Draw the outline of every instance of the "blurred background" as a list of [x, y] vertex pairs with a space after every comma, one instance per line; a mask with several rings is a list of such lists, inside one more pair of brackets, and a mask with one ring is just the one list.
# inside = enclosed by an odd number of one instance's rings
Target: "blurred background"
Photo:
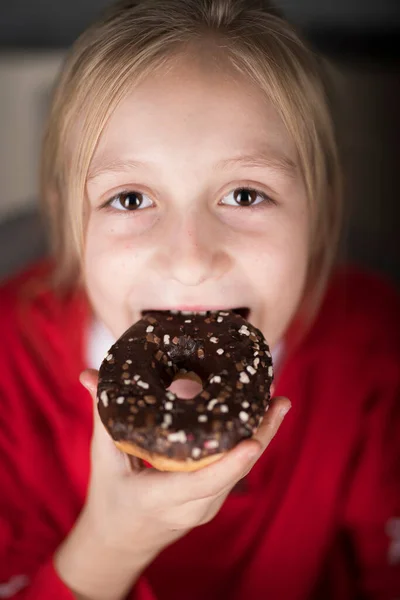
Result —
[[[346, 217], [341, 246], [341, 256], [360, 265], [379, 271], [400, 285], [400, 0], [276, 0], [289, 18], [332, 63], [338, 102], [335, 118], [338, 126], [346, 183], [345, 195]], [[39, 149], [43, 124], [53, 83], [67, 48], [92, 19], [108, 4], [108, 0], [0, 0], [0, 279], [46, 252], [46, 246], [37, 210], [38, 192], [37, 178]]]

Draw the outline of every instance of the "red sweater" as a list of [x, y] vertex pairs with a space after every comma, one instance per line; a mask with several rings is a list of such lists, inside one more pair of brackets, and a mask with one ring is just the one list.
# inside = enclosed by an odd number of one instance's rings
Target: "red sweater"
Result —
[[[293, 406], [277, 436], [247, 478], [242, 489], [231, 494], [213, 521], [196, 529], [160, 554], [139, 580], [130, 598], [137, 600], [324, 600], [371, 599], [394, 600], [400, 597], [400, 369], [399, 299], [393, 290], [377, 278], [348, 269], [335, 274], [314, 327], [295, 354], [285, 361], [278, 380], [276, 394], [289, 396]], [[89, 313], [83, 298], [77, 295], [61, 300], [43, 287], [42, 266], [19, 276], [0, 288], [0, 458], [0, 596], [29, 600], [72, 600], [73, 596], [57, 577], [52, 564], [53, 552], [68, 533], [83, 506], [88, 484], [92, 412], [91, 398], [78, 382], [78, 375], [85, 366], [84, 354]]]

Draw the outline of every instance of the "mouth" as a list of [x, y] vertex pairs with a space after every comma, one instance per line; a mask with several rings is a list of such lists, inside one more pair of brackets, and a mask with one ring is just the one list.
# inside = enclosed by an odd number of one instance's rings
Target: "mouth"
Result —
[[192, 308], [188, 307], [174, 308], [152, 308], [146, 309], [141, 311], [141, 316], [154, 312], [168, 312], [175, 315], [190, 316], [197, 315], [204, 316], [208, 316], [219, 313], [221, 311], [230, 311], [241, 316], [245, 321], [249, 320], [250, 315], [250, 311], [249, 307], [241, 307], [235, 308], [225, 306], [221, 307], [208, 309], [204, 307], [198, 307]]

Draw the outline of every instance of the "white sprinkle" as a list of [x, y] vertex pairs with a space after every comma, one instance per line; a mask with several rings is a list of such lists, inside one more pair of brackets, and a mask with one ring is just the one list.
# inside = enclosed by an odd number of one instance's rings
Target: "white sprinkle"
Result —
[[143, 388], [144, 389], [149, 389], [149, 384], [145, 382], [141, 381], [139, 381], [138, 380], [137, 385]]
[[220, 312], [219, 314], [222, 316], [229, 316], [229, 313], [227, 312]]
[[191, 323], [193, 321], [190, 319], [188, 319], [183, 322], [187, 323]]
[[213, 376], [210, 380], [210, 383], [221, 383], [221, 377], [218, 375]]
[[108, 402], [109, 404], [107, 392], [105, 390], [101, 392], [100, 397], [100, 398], [102, 402], [105, 407], [108, 407]]
[[164, 416], [163, 422], [161, 425], [162, 428], [168, 428], [172, 423], [172, 416], [168, 413], [167, 412]]
[[218, 402], [218, 400], [217, 399], [213, 399], [208, 403], [207, 408], [207, 409], [211, 411]]
[[184, 431], [182, 430], [177, 432], [169, 434], [168, 436], [168, 440], [172, 442], [178, 442], [183, 444], [186, 443], [187, 439], [187, 437]]
[[167, 410], [168, 411], [173, 409], [173, 403], [170, 401], [169, 401], [165, 403], [165, 410]]
[[129, 338], [128, 341], [131, 342], [133, 341], [133, 338]]
[[249, 416], [246, 412], [242, 411], [239, 413], [239, 417], [241, 421], [246, 422], [248, 421], [249, 417]]
[[253, 361], [253, 365], [255, 369], [257, 369], [260, 362], [260, 360], [261, 359], [257, 358]]
[[229, 409], [227, 405], [226, 404], [222, 404], [220, 407], [220, 411], [223, 413], [228, 413], [229, 411]]
[[202, 316], [206, 316], [207, 315], [207, 311], [199, 311], [198, 314]]
[[266, 412], [268, 411], [270, 406], [268, 405], [270, 404], [268, 404], [265, 409], [265, 413]]
[[241, 406], [245, 409], [249, 408], [250, 405], [248, 401], [243, 401], [241, 404]]
[[194, 447], [192, 450], [192, 457], [195, 458], [195, 459], [200, 457], [201, 453], [201, 449], [197, 447]]
[[128, 364], [132, 364], [132, 360], [131, 359], [127, 359], [126, 362]]
[[223, 318], [222, 317], [218, 317], [217, 320], [218, 323], [222, 323], [223, 322]]
[[171, 362], [173, 361], [168, 361], [167, 364], [167, 366], [171, 367], [173, 363]]
[[205, 440], [204, 447], [207, 449], [213, 449], [218, 448], [219, 444], [217, 440], [207, 440], [206, 442]]
[[202, 415], [204, 414], [200, 415], [199, 414], [198, 421], [199, 422], [207, 422], [208, 418], [207, 415]]
[[172, 310], [170, 311], [172, 315], [178, 315], [180, 311], [176, 310]]
[[170, 391], [169, 390], [166, 394], [167, 398], [171, 401], [174, 401], [176, 397], [175, 394]]
[[220, 355], [224, 354], [224, 349], [220, 348], [218, 349], [216, 350], [218, 351], [216, 351], [218, 355]]
[[181, 311], [181, 314], [184, 316], [192, 315], [194, 313], [191, 311]]
[[215, 344], [218, 343], [218, 338], [214, 337], [211, 337], [210, 340], [210, 342], [215, 343]]
[[133, 379], [134, 379], [135, 382], [139, 381], [140, 377], [140, 375], [135, 375]]
[[240, 329], [239, 328], [239, 333], [243, 335], [250, 336], [250, 332], [247, 327], [248, 326], [242, 325]]
[[273, 368], [274, 367], [270, 366], [268, 368], [268, 376], [271, 377], [273, 376]]
[[251, 375], [254, 375], [256, 372], [256, 370], [251, 366], [247, 366], [246, 369]]
[[107, 361], [111, 361], [113, 359], [113, 355], [110, 353], [109, 353], [106, 358]]
[[249, 383], [250, 380], [247, 374], [243, 371], [240, 374], [239, 378], [241, 382], [246, 384]]
[[119, 404], [119, 405], [124, 403], [125, 398], [122, 396], [121, 396], [116, 399], [116, 403]]
[[165, 334], [163, 340], [165, 345], [169, 345], [170, 343], [170, 335]]
[[150, 325], [149, 325], [146, 330], [146, 333], [150, 333], [154, 331], [154, 326]]
[[133, 381], [129, 379], [125, 379], [127, 380], [124, 380], [124, 384], [126, 385], [130, 385], [132, 382]]
[[270, 351], [266, 351], [267, 356], [270, 358], [271, 358], [271, 354]]
[[255, 351], [253, 356], [256, 357], [258, 356], [259, 352], [257, 351]]

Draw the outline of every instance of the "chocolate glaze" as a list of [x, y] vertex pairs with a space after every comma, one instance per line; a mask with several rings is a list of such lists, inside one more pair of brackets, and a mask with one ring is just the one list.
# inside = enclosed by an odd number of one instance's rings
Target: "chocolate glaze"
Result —
[[[100, 368], [97, 394], [99, 414], [103, 423], [114, 440], [130, 442], [146, 451], [178, 460], [200, 460], [204, 457], [231, 449], [241, 440], [252, 436], [260, 424], [269, 404], [273, 372], [271, 354], [262, 333], [239, 315], [229, 311], [221, 311], [204, 315], [186, 315], [167, 312], [150, 312], [125, 332], [111, 348]], [[203, 382], [203, 390], [195, 398], [182, 400], [166, 389], [178, 375], [193, 371]]]

